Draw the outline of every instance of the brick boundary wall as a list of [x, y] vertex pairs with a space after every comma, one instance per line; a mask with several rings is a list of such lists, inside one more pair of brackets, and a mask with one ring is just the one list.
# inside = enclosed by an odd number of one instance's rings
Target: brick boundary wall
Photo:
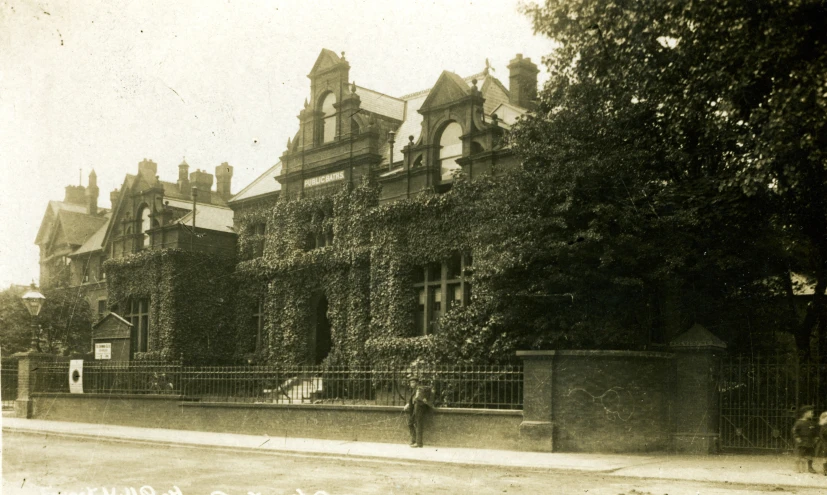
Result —
[[[718, 428], [719, 413], [717, 384], [724, 344], [698, 324], [670, 343], [671, 352], [600, 351], [518, 351], [523, 363], [523, 411], [438, 408], [426, 416], [425, 443], [436, 446], [482, 448], [550, 452], [638, 452], [671, 451], [693, 454], [711, 454], [719, 451]], [[17, 417], [147, 427], [355, 441], [406, 443], [409, 439], [402, 407], [295, 404], [206, 403], [170, 395], [97, 395], [31, 393], [38, 362], [55, 358], [33, 353], [19, 357], [19, 393], [15, 408]]]
[[525, 422], [521, 427], [521, 434], [530, 446], [528, 450], [564, 452], [645, 452], [669, 450], [671, 441], [674, 380], [674, 357], [671, 353], [615, 351], [524, 351], [517, 354], [524, 360], [525, 394], [524, 406]]
[[[402, 407], [298, 404], [294, 405], [225, 403], [205, 403], [178, 396], [152, 395], [89, 395], [54, 393], [34, 393], [32, 417], [36, 419], [103, 424], [257, 435], [273, 437], [289, 437], [407, 444], [410, 439]], [[425, 415], [424, 444], [434, 446], [520, 450], [519, 427], [522, 417], [521, 411], [468, 409], [436, 409]]]

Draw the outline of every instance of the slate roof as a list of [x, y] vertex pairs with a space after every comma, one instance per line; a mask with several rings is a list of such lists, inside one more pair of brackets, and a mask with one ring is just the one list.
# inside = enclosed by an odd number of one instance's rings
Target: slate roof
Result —
[[111, 213], [107, 213], [105, 217], [105, 221], [97, 231], [93, 234], [75, 251], [71, 254], [76, 255], [93, 252], [102, 249], [103, 242], [111, 217]]
[[280, 161], [240, 191], [227, 202], [232, 203], [280, 191], [282, 185], [275, 178], [281, 174], [282, 166]]
[[76, 246], [80, 246], [84, 244], [88, 238], [94, 234], [103, 226], [107, 223], [107, 218], [102, 216], [90, 215], [67, 210], [62, 210], [58, 212], [58, 221], [68, 244]]
[[402, 121], [405, 115], [405, 101], [367, 88], [356, 85], [357, 90], [356, 93], [360, 98], [360, 108], [370, 112], [389, 117]]
[[[48, 205], [36, 237], [35, 242], [38, 245], [42, 243], [45, 237], [48, 237], [50, 232], [49, 227], [55, 223], [47, 221], [54, 219], [60, 211], [69, 211], [77, 213], [86, 213], [87, 209], [85, 205], [70, 203], [60, 201], [50, 200]], [[99, 208], [99, 212], [103, 213], [109, 210]]]
[[[227, 207], [203, 204], [198, 203], [196, 211], [196, 227], [210, 230], [233, 233], [233, 210]], [[192, 226], [192, 210], [174, 222], [189, 226]]]

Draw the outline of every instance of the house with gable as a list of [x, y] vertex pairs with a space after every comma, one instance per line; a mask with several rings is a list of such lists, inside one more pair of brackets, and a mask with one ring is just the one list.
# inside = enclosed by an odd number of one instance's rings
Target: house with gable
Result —
[[[210, 286], [220, 289], [231, 278], [223, 273], [232, 269], [231, 259], [236, 255], [236, 237], [233, 227], [233, 213], [226, 203], [230, 199], [233, 167], [225, 163], [216, 167], [214, 175], [201, 170], [190, 171], [186, 161], [178, 165], [178, 180], [174, 182], [160, 180], [156, 162], [145, 159], [138, 164], [137, 174], [127, 174], [121, 186], [110, 193], [111, 210], [97, 208], [98, 190], [95, 171], [90, 172], [88, 186], [67, 186], [64, 201], [50, 203], [41, 225], [36, 242], [41, 248], [41, 285], [44, 289], [63, 288], [81, 293], [100, 320], [111, 311], [131, 324], [130, 346], [123, 355], [154, 358], [173, 356], [172, 345], [177, 346], [175, 358], [185, 354], [188, 347], [182, 343], [190, 338], [196, 343], [210, 338], [221, 318], [210, 319], [229, 299], [229, 295], [197, 297], [193, 305], [182, 304], [175, 291], [179, 278], [201, 291]], [[195, 337], [178, 335], [178, 329], [190, 329], [201, 325]], [[222, 273], [220, 283], [209, 278], [214, 272]], [[205, 312], [199, 308], [212, 303], [212, 310]], [[208, 343], [201, 353], [210, 354]], [[183, 294], [192, 288], [179, 290]]]
[[88, 186], [76, 185], [66, 186], [63, 201], [50, 201], [39, 228], [35, 243], [39, 247], [40, 287], [45, 290], [55, 290], [60, 289], [76, 291], [80, 288], [85, 300], [93, 310], [102, 315], [105, 311], [106, 290], [100, 257], [85, 256], [77, 257], [78, 252], [87, 253], [90, 245], [94, 245], [95, 239], [99, 240], [109, 221], [111, 211], [98, 206], [99, 190], [97, 186], [97, 178], [93, 169], [88, 178]]
[[432, 219], [449, 214], [422, 197], [437, 197], [451, 191], [458, 172], [471, 181], [502, 174], [519, 166], [519, 160], [507, 145], [505, 135], [518, 118], [531, 108], [537, 93], [537, 65], [518, 54], [509, 65], [509, 88], [495, 77], [487, 64], [481, 72], [465, 77], [445, 70], [429, 89], [398, 97], [355, 84], [350, 77], [350, 62], [344, 57], [324, 48], [309, 72], [309, 95], [298, 115], [298, 131], [287, 143], [278, 163], [228, 203], [235, 211], [235, 228], [239, 235], [237, 272], [240, 298], [236, 310], [236, 356], [263, 362], [360, 364], [382, 358], [417, 359], [431, 345], [444, 317], [470, 305], [473, 247], [445, 221], [431, 230]]

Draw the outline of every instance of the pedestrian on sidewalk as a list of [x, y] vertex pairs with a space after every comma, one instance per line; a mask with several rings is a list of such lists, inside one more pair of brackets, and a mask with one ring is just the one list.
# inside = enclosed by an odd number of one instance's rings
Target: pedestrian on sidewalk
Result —
[[804, 472], [804, 461], [806, 461], [807, 467], [807, 471], [811, 473], [816, 473], [813, 467], [814, 448], [818, 437], [818, 424], [813, 420], [814, 410], [813, 406], [802, 406], [799, 410], [798, 420], [794, 424], [792, 431], [796, 447], [797, 460], [796, 465], [798, 472]]
[[414, 375], [409, 375], [408, 378], [410, 391], [408, 399], [404, 409], [407, 416], [407, 423], [411, 436], [410, 448], [421, 448], [423, 445], [423, 421], [426, 411], [432, 406], [430, 394], [430, 387], [421, 386], [418, 377]]
[[822, 458], [823, 475], [827, 476], [827, 410], [821, 413], [819, 420], [819, 432], [816, 444], [815, 456]]

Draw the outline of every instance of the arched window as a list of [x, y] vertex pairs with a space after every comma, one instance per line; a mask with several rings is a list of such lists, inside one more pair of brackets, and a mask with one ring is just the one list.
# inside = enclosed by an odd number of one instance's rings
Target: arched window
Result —
[[150, 215], [150, 211], [149, 207], [143, 207], [140, 213], [140, 218], [141, 226], [140, 231], [143, 235], [143, 241], [142, 243], [143, 247], [149, 247], [151, 242], [150, 236], [148, 232], [152, 227]]
[[442, 181], [451, 180], [453, 172], [461, 167], [455, 161], [462, 156], [462, 142], [460, 138], [462, 134], [462, 127], [454, 121], [446, 126], [441, 135], [439, 143], [440, 147], [439, 153], [440, 169]]
[[320, 128], [320, 143], [326, 143], [331, 142], [334, 140], [336, 133], [336, 110], [334, 106], [336, 99], [334, 93], [328, 93], [323, 100], [320, 109], [323, 114], [322, 121]]

